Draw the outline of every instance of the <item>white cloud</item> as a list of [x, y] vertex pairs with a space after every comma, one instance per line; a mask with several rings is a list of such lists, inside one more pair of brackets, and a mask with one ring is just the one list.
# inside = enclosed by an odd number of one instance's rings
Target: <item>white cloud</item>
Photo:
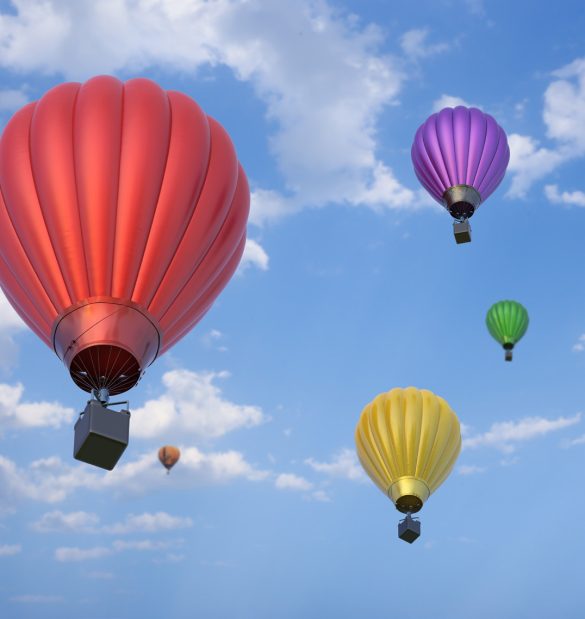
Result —
[[102, 558], [113, 553], [111, 548], [100, 546], [90, 548], [68, 547], [60, 547], [55, 550], [54, 556], [57, 561], [62, 562], [80, 562]]
[[447, 107], [454, 108], [458, 106], [471, 107], [476, 107], [480, 108], [480, 105], [472, 104], [460, 97], [446, 94], [442, 94], [439, 98], [434, 101], [432, 109], [433, 112], [438, 112]]
[[583, 352], [585, 349], [585, 334], [581, 334], [578, 339], [576, 343], [573, 345], [572, 350], [575, 352]]
[[269, 476], [269, 472], [257, 469], [245, 460], [242, 454], [236, 451], [203, 453], [192, 447], [183, 451], [182, 460], [182, 465], [185, 469], [185, 473], [197, 479], [199, 478], [207, 482], [223, 483], [240, 477], [252, 481], [260, 481], [265, 479]]
[[21, 545], [16, 544], [14, 545], [0, 545], [0, 556], [13, 556], [20, 553], [22, 549]]
[[507, 137], [510, 149], [510, 160], [508, 169], [512, 176], [512, 181], [507, 195], [511, 197], [524, 197], [531, 186], [538, 180], [550, 173], [568, 158], [567, 148], [561, 147], [553, 149], [540, 146], [539, 142], [534, 138], [517, 134], [512, 134]]
[[[189, 488], [201, 485], [223, 484], [239, 479], [251, 481], [262, 481], [271, 476], [269, 472], [257, 468], [246, 460], [240, 452], [234, 451], [204, 453], [193, 447], [183, 448], [180, 465], [174, 469], [172, 476], [164, 475], [155, 450], [144, 454], [135, 460], [121, 463], [112, 472], [104, 473], [86, 465], [74, 465], [64, 462], [57, 456], [34, 461], [26, 468], [17, 467], [14, 462], [0, 455], [0, 501], [5, 504], [24, 499], [49, 503], [61, 502], [80, 489], [124, 493], [142, 494], [172, 484], [177, 487]], [[48, 524], [64, 526], [65, 517], [52, 516]], [[149, 517], [143, 515], [137, 517], [144, 527]], [[160, 524], [165, 517], [155, 516]]]
[[[0, 66], [16, 72], [37, 71], [81, 80], [97, 73], [141, 72], [153, 66], [192, 74], [203, 67], [222, 65], [229, 67], [237, 79], [249, 82], [265, 106], [267, 122], [274, 128], [268, 145], [280, 170], [287, 197], [271, 188], [254, 188], [252, 221], [258, 223], [306, 208], [333, 203], [390, 208], [410, 208], [417, 195], [401, 186], [386, 165], [377, 158], [376, 124], [383, 109], [394, 103], [407, 75], [399, 68], [399, 61], [381, 53], [382, 34], [379, 28], [361, 24], [357, 18], [324, 1], [264, 2], [257, 0], [226, 0], [181, 2], [121, 0], [114, 2], [80, 2], [73, 0], [40, 3], [19, 0], [14, 15], [5, 12], [0, 23]], [[419, 57], [443, 51], [445, 43], [427, 44], [424, 29], [404, 34], [402, 42], [406, 51]], [[389, 185], [401, 196], [383, 195], [375, 186]]]
[[450, 49], [450, 45], [446, 42], [430, 44], [427, 41], [429, 33], [429, 28], [420, 28], [416, 29], [412, 29], [404, 33], [400, 39], [400, 45], [405, 55], [412, 60], [418, 60], [442, 53]]
[[545, 185], [545, 194], [547, 198], [551, 203], [569, 205], [573, 205], [581, 207], [585, 207], [585, 192], [579, 191], [568, 192], [566, 191], [560, 192], [557, 185]]
[[457, 470], [458, 474], [465, 476], [472, 475], [485, 472], [486, 468], [474, 465], [460, 465]]
[[192, 519], [188, 517], [181, 517], [173, 516], [165, 512], [158, 512], [154, 513], [145, 513], [137, 515], [129, 514], [123, 522], [118, 523], [104, 527], [105, 532], [119, 535], [121, 534], [141, 532], [155, 532], [172, 530], [191, 527], [193, 523]]
[[50, 427], [57, 428], [64, 424], [71, 423], [75, 415], [75, 411], [56, 402], [21, 402], [24, 391], [23, 385], [19, 383], [12, 385], [0, 383], [0, 431], [10, 428], [27, 428]]
[[545, 176], [565, 162], [585, 155], [585, 58], [580, 58], [553, 73], [553, 80], [547, 88], [544, 95], [543, 121], [546, 127], [546, 134], [553, 144], [550, 148], [540, 146], [539, 141], [529, 136], [514, 134], [509, 136], [511, 155], [509, 169], [513, 176], [508, 195], [512, 197], [523, 197], [534, 182]]
[[508, 453], [513, 452], [517, 443], [531, 440], [576, 424], [580, 422], [581, 414], [577, 413], [574, 417], [560, 417], [556, 419], [547, 419], [540, 417], [528, 417], [520, 420], [494, 423], [488, 432], [463, 439], [463, 449], [471, 449], [479, 447], [492, 447]]
[[283, 473], [278, 475], [275, 481], [275, 488], [282, 489], [300, 491], [308, 491], [313, 488], [313, 484], [304, 478], [291, 473]]
[[86, 466], [72, 466], [64, 464], [57, 456], [34, 461], [27, 468], [20, 468], [12, 461], [5, 457], [0, 455], [0, 497], [5, 504], [9, 500], [28, 499], [42, 502], [53, 503], [62, 501], [75, 490], [82, 487], [89, 487], [99, 479], [98, 475]]
[[31, 525], [33, 529], [39, 532], [92, 532], [96, 530], [99, 523], [99, 518], [96, 514], [80, 511], [65, 513], [57, 510], [43, 514], [40, 519]]
[[269, 256], [263, 248], [257, 241], [247, 238], [242, 259], [238, 268], [239, 272], [241, 273], [248, 269], [250, 266], [254, 266], [261, 270], [266, 271], [269, 267]]
[[256, 426], [267, 420], [258, 406], [236, 404], [224, 398], [220, 389], [214, 381], [228, 377], [227, 373], [202, 372], [198, 373], [181, 369], [166, 372], [163, 376], [164, 393], [157, 398], [146, 402], [143, 407], [132, 411], [132, 438], [158, 438], [177, 442], [188, 434], [206, 438], [216, 438], [236, 429]]
[[363, 470], [360, 465], [354, 450], [346, 448], [344, 448], [334, 456], [330, 462], [320, 462], [312, 458], [305, 459], [305, 463], [318, 472], [334, 477], [339, 477], [354, 481], [365, 481], [366, 477]]
[[101, 532], [118, 535], [130, 533], [145, 532], [156, 532], [191, 527], [193, 523], [191, 518], [173, 516], [165, 512], [145, 513], [137, 515], [131, 514], [127, 515], [124, 521], [108, 525], [101, 525], [99, 517], [95, 514], [81, 511], [66, 513], [59, 511], [53, 511], [44, 514], [39, 520], [32, 524], [32, 528], [39, 532], [62, 532], [95, 533]]

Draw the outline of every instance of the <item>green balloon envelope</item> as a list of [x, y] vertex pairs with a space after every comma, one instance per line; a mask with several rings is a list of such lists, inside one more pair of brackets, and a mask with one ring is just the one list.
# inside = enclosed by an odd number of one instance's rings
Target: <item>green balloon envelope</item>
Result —
[[511, 361], [512, 358], [511, 351], [514, 346], [524, 335], [527, 329], [529, 321], [528, 312], [520, 303], [509, 300], [505, 300], [494, 304], [489, 310], [486, 317], [486, 323], [490, 334], [507, 350], [506, 360]]

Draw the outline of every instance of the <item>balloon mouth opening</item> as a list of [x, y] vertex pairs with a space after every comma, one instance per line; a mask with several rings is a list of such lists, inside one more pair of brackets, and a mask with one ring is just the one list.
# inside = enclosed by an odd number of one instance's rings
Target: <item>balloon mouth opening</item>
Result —
[[398, 498], [395, 503], [397, 510], [405, 514], [410, 513], [415, 513], [419, 511], [423, 506], [423, 501], [418, 497], [414, 495], [405, 495]]
[[481, 197], [477, 190], [471, 186], [467, 185], [456, 185], [447, 189], [444, 193], [442, 198], [444, 206], [455, 219], [462, 221], [471, 218], [481, 202]]
[[512, 343], [504, 343], [503, 346], [504, 350], [509, 351], [510, 351], [514, 348], [514, 344]]
[[135, 386], [141, 377], [141, 369], [136, 357], [123, 348], [109, 344], [100, 344], [98, 345], [90, 346], [80, 351], [73, 359], [70, 366], [70, 375], [75, 384], [83, 390], [89, 392], [94, 390], [107, 389], [110, 395], [116, 395], [124, 392]]
[[452, 217], [460, 221], [471, 218], [475, 211], [475, 207], [471, 204], [467, 202], [461, 201], [455, 203], [449, 207], [449, 212]]

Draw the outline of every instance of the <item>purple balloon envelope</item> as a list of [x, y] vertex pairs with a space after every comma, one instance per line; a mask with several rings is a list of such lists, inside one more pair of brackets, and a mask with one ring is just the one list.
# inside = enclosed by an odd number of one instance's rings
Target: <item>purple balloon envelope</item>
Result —
[[[455, 225], [455, 235], [458, 242], [470, 241], [470, 229], [467, 220], [497, 187], [503, 179], [510, 157], [506, 134], [493, 117], [476, 108], [459, 107], [446, 108], [430, 116], [417, 130], [411, 150], [411, 156], [417, 178], [434, 199], [443, 205], [457, 221]], [[462, 233], [458, 238], [457, 225]]]

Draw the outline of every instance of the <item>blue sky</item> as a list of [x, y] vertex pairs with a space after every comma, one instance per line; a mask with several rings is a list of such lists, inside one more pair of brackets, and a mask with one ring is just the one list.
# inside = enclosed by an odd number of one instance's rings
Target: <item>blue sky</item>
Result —
[[[168, 613], [177, 618], [383, 618], [392, 614], [414, 619], [581, 617], [585, 503], [581, 472], [584, 460], [583, 376], [585, 372], [585, 212], [585, 79], [584, 14], [579, 1], [550, 4], [480, 0], [328, 2], [152, 0], [18, 0], [0, 3], [0, 114], [3, 125], [17, 108], [59, 83], [109, 72], [123, 79], [142, 75], [193, 97], [228, 129], [252, 185], [249, 243], [239, 272], [195, 330], [153, 365], [131, 393], [131, 442], [116, 470], [109, 474], [72, 460], [72, 422], [86, 401], [52, 351], [26, 330], [2, 297], [0, 324], [0, 617], [126, 618]], [[382, 390], [409, 385], [431, 389], [449, 402], [464, 425], [464, 447], [452, 475], [421, 511], [423, 535], [412, 547], [396, 539], [397, 511], [361, 471], [354, 454], [353, 431], [363, 406]], [[449, 217], [418, 186], [410, 160], [410, 144], [417, 127], [434, 109], [463, 102], [492, 113], [510, 136], [511, 162], [504, 182], [472, 219], [473, 243], [456, 246]], [[528, 308], [531, 324], [510, 365], [484, 327], [485, 314], [493, 301], [513, 297]], [[155, 457], [159, 445], [179, 444], [184, 458], [167, 478]]]

